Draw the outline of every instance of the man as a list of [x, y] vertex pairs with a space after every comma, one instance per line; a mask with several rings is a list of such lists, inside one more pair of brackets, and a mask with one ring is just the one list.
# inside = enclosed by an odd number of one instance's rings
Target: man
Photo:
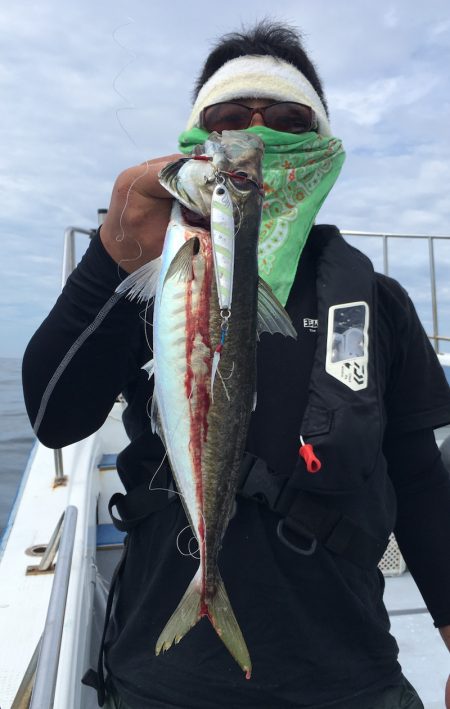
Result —
[[[448, 562], [450, 483], [434, 441], [433, 428], [450, 422], [450, 391], [407, 294], [393, 280], [374, 274], [369, 261], [345, 243], [334, 226], [312, 226], [319, 207], [338, 175], [343, 158], [341, 142], [332, 136], [325, 97], [319, 78], [292, 28], [263, 22], [247, 33], [225, 36], [209, 56], [197, 84], [195, 105], [180, 144], [185, 151], [202, 141], [210, 130], [250, 129], [260, 134], [266, 144], [264, 174], [266, 191], [259, 258], [260, 270], [285, 305], [299, 334], [298, 340], [262, 336], [258, 346], [258, 403], [251, 422], [247, 450], [265, 471], [263, 479], [288, 478], [289, 504], [283, 509], [240, 494], [219, 558], [222, 575], [253, 660], [253, 677], [247, 682], [208, 622], [202, 621], [164, 655], [154, 657], [155, 641], [194, 573], [197, 561], [180, 557], [174, 541], [187, 522], [180, 503], [168, 503], [130, 528], [126, 558], [120, 569], [113, 612], [107, 628], [104, 647], [110, 706], [138, 709], [236, 707], [264, 709], [310, 708], [367, 709], [423, 706], [414, 689], [402, 675], [382, 598], [383, 580], [376, 567], [394, 525], [402, 551], [445, 641], [450, 648], [450, 570]], [[172, 200], [158, 182], [158, 171], [175, 156], [166, 156], [127, 170], [116, 181], [106, 221], [50, 314], [31, 341], [24, 359], [24, 387], [29, 414], [42, 441], [55, 448], [85, 437], [101, 425], [119, 391], [129, 402], [123, 418], [132, 442], [119, 457], [118, 469], [129, 495], [148, 484], [164, 456], [162, 445], [150, 434], [147, 407], [152, 389], [140, 367], [150, 358], [139, 305], [112, 296], [123, 276], [160, 255]], [[314, 446], [323, 468], [312, 476], [298, 454], [299, 434]], [[170, 478], [166, 468], [160, 487], [169, 487]]]

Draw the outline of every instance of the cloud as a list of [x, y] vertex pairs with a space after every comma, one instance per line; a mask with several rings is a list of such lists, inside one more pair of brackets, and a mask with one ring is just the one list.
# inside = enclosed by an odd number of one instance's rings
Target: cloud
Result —
[[399, 23], [399, 19], [397, 11], [394, 5], [388, 9], [388, 11], [384, 13], [383, 17], [383, 21], [386, 27], [392, 29], [397, 27]]
[[[328, 95], [333, 129], [344, 141], [348, 157], [341, 176], [319, 216], [349, 229], [449, 232], [450, 212], [447, 191], [450, 175], [450, 80], [447, 69], [450, 63], [448, 0], [431, 0], [425, 4], [401, 0], [374, 4], [371, 0], [354, 2], [321, 0], [311, 3], [286, 0], [280, 12], [267, 0], [252, 0], [215, 5], [200, 0], [186, 13], [186, 3], [110, 3], [105, 1], [69, 3], [27, 0], [3, 5], [0, 15], [0, 92], [4, 109], [0, 115], [0, 192], [2, 199], [1, 225], [4, 255], [1, 261], [0, 296], [8, 350], [20, 354], [33, 329], [50, 308], [58, 292], [64, 228], [72, 224], [85, 228], [95, 227], [97, 207], [107, 207], [115, 177], [123, 168], [159, 154], [168, 154], [176, 148], [176, 138], [188, 117], [192, 83], [215, 37], [265, 16], [276, 16], [303, 29], [305, 45], [317, 64]], [[419, 281], [427, 268], [420, 256], [414, 270]]]
[[426, 73], [419, 74], [413, 76], [399, 75], [378, 79], [367, 84], [362, 82], [357, 86], [337, 89], [330, 92], [330, 100], [335, 110], [345, 111], [347, 117], [358, 125], [365, 126], [373, 126], [383, 120], [393, 121], [399, 114], [400, 110], [425, 101], [427, 97], [439, 83], [439, 79], [435, 75]]

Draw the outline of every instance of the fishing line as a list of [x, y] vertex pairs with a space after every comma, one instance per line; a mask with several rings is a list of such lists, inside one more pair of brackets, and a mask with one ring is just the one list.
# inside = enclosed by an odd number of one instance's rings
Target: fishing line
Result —
[[[116, 27], [112, 33], [113, 40], [121, 50], [125, 52], [129, 58], [120, 69], [113, 80], [112, 85], [113, 89], [117, 95], [126, 105], [120, 107], [115, 110], [116, 119], [120, 127], [137, 151], [141, 153], [141, 149], [125, 126], [120, 116], [120, 112], [136, 110], [135, 104], [129, 100], [129, 98], [119, 90], [118, 85], [119, 80], [129, 66], [133, 64], [138, 56], [118, 39], [117, 34], [120, 30], [132, 24], [137, 24], [133, 17], [128, 17], [126, 22]], [[148, 161], [145, 161], [146, 168], [144, 173], [133, 180], [128, 190], [124, 207], [120, 216], [120, 234], [116, 235], [116, 241], [121, 242], [125, 237], [125, 232], [123, 226], [123, 217], [127, 208], [131, 191], [137, 180], [146, 175], [149, 168]], [[143, 251], [139, 242], [135, 240], [139, 250], [138, 255], [134, 258], [122, 259], [118, 265], [118, 272], [120, 277], [119, 267], [122, 263], [135, 261], [141, 258]]]
[[[129, 201], [131, 192], [135, 184], [147, 174], [149, 170], [149, 163], [147, 159], [145, 162], [145, 171], [141, 174], [135, 177], [129, 186], [123, 208], [120, 215], [119, 222], [120, 233], [115, 236], [117, 242], [122, 242], [125, 238], [125, 230], [123, 226], [123, 220]], [[121, 264], [129, 262], [133, 262], [139, 260], [142, 256], [143, 250], [139, 242], [135, 238], [134, 241], [138, 247], [139, 253], [134, 258], [122, 258], [117, 264], [117, 270], [118, 276], [122, 281], [122, 277], [120, 272]]]
[[[188, 552], [183, 551], [180, 546], [180, 537], [187, 529], [191, 529], [190, 525], [187, 525], [179, 532], [176, 539], [176, 543], [177, 549], [180, 554], [185, 557], [191, 557], [197, 560], [200, 560], [200, 555], [196, 556], [196, 554], [199, 554], [200, 548], [197, 538], [193, 535], [189, 540], [188, 545], [187, 543]], [[193, 542], [197, 542], [197, 548], [193, 552], [191, 549], [191, 545]]]
[[[147, 313], [149, 309], [150, 305], [150, 301], [148, 301], [145, 308], [144, 313], [144, 324], [153, 328], [153, 322], [154, 321], [150, 322], [147, 320]], [[153, 348], [150, 342], [147, 332], [147, 329], [148, 328], [144, 327], [144, 333], [146, 342], [149, 349], [152, 355], [153, 355]]]
[[[178, 495], [183, 500], [186, 502], [186, 496], [178, 490], [174, 488], [152, 487], [154, 481], [158, 473], [161, 469], [168, 456], [166, 451], [162, 460], [151, 479], [148, 487], [149, 491], [160, 491]], [[192, 528], [189, 523], [177, 536], [176, 543], [178, 551], [184, 556], [191, 556], [199, 561], [200, 557], [195, 555], [199, 549], [191, 553], [190, 546], [193, 539], [198, 542], [197, 538], [194, 535], [189, 542], [188, 547], [189, 553], [185, 553], [180, 549], [178, 541], [180, 534], [188, 528]], [[197, 510], [201, 517], [206, 529], [206, 521], [202, 511]], [[182, 419], [181, 416], [175, 429], [175, 431]]]
[[[153, 328], [153, 321], [150, 321], [147, 317], [147, 312], [151, 305], [154, 300], [154, 297], [147, 301], [145, 308], [139, 313], [139, 315], [140, 319], [148, 326]], [[149, 345], [150, 350], [153, 352], [153, 348]], [[148, 341], [147, 344], [149, 344]]]
[[[159, 490], [164, 491], [164, 489], [158, 488], [152, 488], [152, 484], [156, 476], [162, 467], [167, 457], [167, 451], [166, 451], [161, 462], [151, 478], [149, 485], [149, 490]], [[167, 492], [171, 492], [171, 490], [167, 489], [166, 490]]]
[[228, 401], [229, 402], [231, 401], [224, 379], [219, 369], [217, 369], [217, 374], [218, 374], [224, 388], [225, 394]]
[[[193, 558], [197, 560], [201, 560], [200, 551], [200, 546], [196, 537], [192, 536], [189, 541], [188, 543], [188, 547], [189, 555]], [[191, 544], [196, 541], [197, 547], [193, 552], [191, 549]]]
[[223, 375], [222, 377], [225, 382], [226, 381], [230, 380], [234, 372], [235, 364], [234, 360], [232, 363], [231, 371], [229, 375], [225, 377]]
[[[199, 547], [193, 554], [190, 550], [190, 546], [193, 540], [198, 541], [194, 535], [189, 541], [188, 546], [188, 553], [182, 551], [179, 545], [179, 538], [182, 533], [187, 529], [191, 529], [190, 523], [188, 525], [179, 532], [176, 538], [176, 543], [177, 549], [182, 556], [190, 556], [194, 558], [199, 560], [201, 558], [194, 555], [199, 551]], [[158, 491], [167, 492], [171, 494], [175, 494], [184, 499], [186, 498], [182, 493], [177, 490], [173, 488], [151, 487], [153, 481], [157, 473], [161, 467], [168, 453], [166, 453], [159, 467], [153, 476], [148, 489], [151, 491]], [[200, 511], [200, 514], [204, 522], [204, 515]]]
[[[182, 556], [190, 556], [196, 560], [200, 560], [200, 556], [195, 555], [200, 552], [200, 547], [197, 539], [194, 534], [188, 542], [188, 552], [183, 552], [179, 545], [179, 536], [187, 529], [192, 529], [190, 524], [189, 524], [179, 532], [176, 538], [176, 543], [177, 549]], [[178, 495], [180, 498], [185, 499], [185, 495], [173, 488], [151, 487], [152, 483], [157, 473], [160, 469], [168, 453], [166, 453], [160, 465], [154, 474], [148, 488], [151, 491], [160, 491]], [[190, 548], [193, 541], [197, 541], [197, 549], [192, 552]], [[205, 525], [205, 519], [203, 513], [199, 513]]]
[[[123, 226], [123, 217], [128, 206], [131, 191], [135, 184], [148, 173], [149, 169], [149, 163], [147, 159], [145, 162], [145, 171], [141, 174], [135, 177], [131, 183], [128, 189], [126, 197], [125, 203], [120, 216], [119, 223], [121, 233], [116, 235], [116, 241], [121, 242], [125, 238], [125, 234]], [[124, 259], [124, 261], [129, 260], [137, 260], [135, 259]], [[142, 248], [141, 253], [137, 258], [139, 258], [142, 254]]]
[[137, 57], [136, 54], [120, 42], [116, 36], [118, 31], [130, 25], [136, 23], [133, 17], [128, 17], [128, 21], [115, 28], [112, 34], [113, 41], [129, 56], [128, 61], [124, 64], [115, 77], [112, 83], [112, 86], [115, 92], [124, 103], [129, 105], [123, 106], [115, 110], [116, 119], [125, 134], [139, 152], [140, 148], [124, 125], [119, 116], [120, 112], [135, 110], [136, 108], [135, 104], [129, 101], [129, 98], [122, 93], [117, 87], [117, 82], [127, 68], [135, 62]]

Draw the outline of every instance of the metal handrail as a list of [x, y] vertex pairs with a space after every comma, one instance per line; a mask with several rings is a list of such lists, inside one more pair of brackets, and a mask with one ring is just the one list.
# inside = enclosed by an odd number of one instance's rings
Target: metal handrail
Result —
[[[76, 227], [66, 227], [64, 234], [63, 259], [61, 288], [63, 288], [69, 276], [76, 266], [75, 237], [76, 234], [83, 234], [93, 238], [96, 233], [97, 229], [88, 229]], [[98, 209], [98, 225], [101, 226], [107, 213], [107, 209]]]
[[37, 665], [35, 681], [30, 704], [30, 709], [52, 709], [53, 705], [57, 676], [66, 602], [69, 583], [76, 528], [77, 510], [76, 506], [68, 506], [64, 515], [64, 521], [55, 573]]
[[439, 334], [438, 310], [438, 302], [436, 280], [434, 242], [439, 240], [450, 241], [450, 236], [441, 235], [417, 234], [409, 234], [382, 232], [369, 232], [363, 231], [343, 230], [341, 233], [346, 236], [363, 237], [373, 237], [382, 239], [383, 251], [383, 274], [389, 275], [389, 264], [388, 239], [419, 239], [428, 241], [431, 298], [432, 318], [432, 334], [427, 336], [433, 343], [435, 351], [439, 354], [439, 341], [450, 341], [450, 337]]
[[75, 241], [75, 234], [84, 234], [92, 238], [97, 231], [93, 229], [87, 229], [75, 227], [69, 227], [65, 229], [64, 236], [63, 261], [62, 276], [61, 288], [63, 288], [69, 276], [76, 266]]
[[[93, 238], [96, 232], [96, 229], [87, 229], [76, 227], [67, 227], [64, 232], [63, 259], [61, 278], [61, 289], [63, 288], [68, 278], [74, 269], [76, 265], [75, 238], [75, 234], [83, 234]], [[55, 449], [54, 453], [55, 471], [55, 485], [64, 485], [67, 479], [63, 470], [62, 449]], [[99, 223], [100, 221], [100, 214], [106, 210], [99, 210]]]
[[[413, 234], [385, 232], [375, 232], [352, 230], [340, 230], [344, 236], [378, 238], [382, 238], [383, 258], [383, 271], [384, 275], [389, 275], [389, 254], [388, 243], [390, 239], [419, 239], [428, 241], [431, 297], [432, 315], [432, 334], [427, 336], [433, 343], [435, 350], [439, 353], [439, 341], [450, 342], [450, 337], [439, 334], [438, 310], [438, 302], [436, 284], [434, 241], [450, 241], [450, 235]], [[75, 246], [75, 233], [85, 234], [92, 238], [97, 231], [93, 229], [89, 230], [75, 227], [70, 227], [65, 230], [62, 278], [62, 288], [68, 277], [76, 265]], [[108, 210], [98, 210], [98, 220], [100, 226]]]
[[39, 640], [23, 677], [21, 683], [11, 706], [11, 709], [29, 709], [33, 687], [35, 681], [36, 669], [40, 650], [42, 641], [42, 635]]
[[[66, 227], [64, 234], [63, 261], [61, 279], [61, 290], [65, 285], [66, 281], [76, 266], [75, 237], [76, 234], [82, 234], [87, 235], [90, 239], [94, 237], [96, 233], [97, 229], [87, 229], [76, 227]], [[54, 455], [55, 467], [55, 485], [62, 485], [66, 483], [67, 478], [64, 474], [63, 468], [62, 449], [55, 449]], [[101, 226], [107, 213], [107, 209], [98, 209], [98, 225]]]
[[46, 571], [51, 567], [54, 561], [56, 554], [60, 547], [64, 521], [65, 517], [65, 513], [63, 513], [58, 522], [42, 557], [41, 561], [38, 567], [39, 571]]

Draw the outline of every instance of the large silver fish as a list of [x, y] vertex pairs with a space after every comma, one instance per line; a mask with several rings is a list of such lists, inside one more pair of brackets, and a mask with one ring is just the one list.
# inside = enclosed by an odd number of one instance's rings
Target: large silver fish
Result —
[[[258, 335], [264, 331], [297, 337], [288, 316], [267, 285], [258, 278], [257, 248], [262, 202], [262, 168], [263, 144], [257, 136], [240, 131], [213, 134], [191, 157], [167, 165], [160, 174], [160, 182], [175, 198], [161, 257], [135, 272], [122, 283], [119, 290], [129, 290], [131, 297], [147, 300], [154, 296], [153, 344], [154, 358], [146, 368], [154, 376], [154, 393], [152, 403], [152, 425], [162, 439], [190, 525], [198, 542], [199, 568], [157, 642], [156, 654], [178, 641], [204, 616], [208, 617], [220, 638], [249, 678], [251, 673], [251, 662], [245, 642], [229, 601], [217, 564], [219, 550], [231, 515], [251, 413], [256, 404], [256, 350]], [[181, 204], [210, 222], [206, 228], [188, 223]]]

